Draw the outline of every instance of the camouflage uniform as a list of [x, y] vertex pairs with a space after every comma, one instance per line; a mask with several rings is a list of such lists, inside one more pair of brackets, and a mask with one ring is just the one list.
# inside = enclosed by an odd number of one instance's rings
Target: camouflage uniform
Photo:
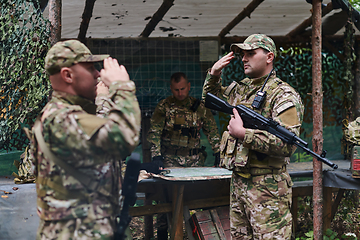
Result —
[[203, 166], [205, 161], [206, 155], [206, 151], [200, 147], [200, 130], [202, 129], [208, 140], [212, 146], [214, 153], [219, 152], [220, 137], [215, 120], [210, 110], [204, 107], [202, 102], [194, 112], [191, 108], [197, 99], [190, 96], [182, 101], [178, 101], [173, 95], [159, 102], [151, 119], [151, 127], [148, 133], [147, 140], [152, 144], [151, 149], [152, 157], [159, 156], [164, 156], [164, 167], [186, 167]]
[[[230, 203], [231, 234], [233, 239], [290, 239], [291, 235], [292, 219], [290, 209], [292, 197], [292, 181], [286, 169], [291, 154], [295, 151], [295, 147], [285, 143], [273, 135], [265, 131], [247, 128], [243, 142], [233, 137], [226, 130], [223, 134], [220, 148], [221, 166], [233, 171], [231, 182]], [[221, 86], [222, 79], [208, 73], [203, 88], [203, 99], [208, 91], [216, 95], [225, 97], [231, 105], [244, 105], [268, 118], [272, 118], [293, 133], [299, 136], [304, 110], [300, 96], [291, 86], [277, 78], [274, 71], [269, 78], [264, 90], [267, 92], [266, 101], [260, 110], [254, 109], [251, 105], [257, 92], [261, 89], [267, 76], [255, 79], [246, 78], [238, 82], [234, 82], [227, 88]], [[275, 45], [270, 51], [276, 53]], [[261, 37], [265, 35], [254, 35]]]
[[[33, 156], [36, 176], [37, 202], [38, 215], [41, 219], [36, 239], [113, 239], [115, 223], [114, 219], [120, 210], [121, 174], [121, 160], [128, 156], [138, 144], [140, 127], [140, 111], [135, 94], [135, 84], [131, 81], [115, 81], [109, 87], [109, 94], [98, 99], [95, 105], [93, 101], [78, 96], [54, 90], [51, 101], [45, 106], [40, 115], [42, 134], [48, 147], [58, 158], [74, 168], [96, 180], [98, 186], [95, 191], [91, 191], [78, 180], [45, 156], [32, 132], [27, 132], [31, 142], [31, 152]], [[101, 116], [96, 116], [97, 112], [101, 112]], [[53, 49], [59, 46], [54, 44]]]

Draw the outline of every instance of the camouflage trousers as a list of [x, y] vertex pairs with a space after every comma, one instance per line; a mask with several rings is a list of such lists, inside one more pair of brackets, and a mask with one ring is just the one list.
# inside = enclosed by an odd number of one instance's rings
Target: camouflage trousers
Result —
[[230, 226], [232, 239], [291, 239], [292, 227], [292, 216], [290, 210], [292, 198], [292, 180], [287, 172], [279, 174], [270, 174], [258, 176], [253, 176], [248, 179], [244, 178], [233, 171], [230, 188]]
[[[109, 218], [98, 219], [96, 220], [82, 219], [78, 218], [78, 219], [65, 220], [59, 221], [48, 221], [40, 220], [39, 226], [36, 239], [39, 240], [57, 239], [58, 240], [70, 240], [68, 239], [77, 240], [87, 240], [91, 239], [112, 240], [114, 237], [115, 222]], [[132, 239], [131, 237], [126, 239]]]
[[167, 167], [191, 167], [204, 166], [206, 158], [202, 153], [200, 153], [195, 155], [189, 156], [179, 156], [175, 155], [163, 154], [164, 159], [163, 161], [165, 169]]

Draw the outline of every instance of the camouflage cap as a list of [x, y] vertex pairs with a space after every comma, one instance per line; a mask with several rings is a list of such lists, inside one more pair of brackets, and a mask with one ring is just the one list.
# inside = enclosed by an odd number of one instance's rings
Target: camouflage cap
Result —
[[232, 52], [239, 52], [240, 49], [245, 50], [251, 50], [261, 48], [268, 50], [269, 52], [273, 52], [276, 57], [276, 47], [274, 41], [269, 37], [263, 34], [252, 34], [254, 35], [250, 35], [248, 38], [247, 37], [243, 43], [232, 44], [230, 48]]
[[45, 59], [45, 69], [49, 75], [53, 75], [60, 72], [61, 68], [65, 67], [69, 67], [76, 64], [80, 62], [99, 62], [110, 56], [108, 55], [93, 55], [90, 51], [84, 44], [77, 40], [68, 40], [64, 41], [58, 42], [49, 50]]

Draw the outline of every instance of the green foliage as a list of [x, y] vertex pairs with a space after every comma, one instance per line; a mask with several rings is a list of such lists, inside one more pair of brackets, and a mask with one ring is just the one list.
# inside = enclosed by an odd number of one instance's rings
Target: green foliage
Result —
[[[349, 240], [357, 240], [359, 235], [360, 218], [359, 211], [359, 195], [358, 191], [349, 190], [345, 192], [343, 197], [339, 205], [336, 213], [334, 218], [331, 223], [331, 229], [327, 229], [323, 235], [323, 240], [340, 240], [344, 239]], [[298, 197], [298, 220], [297, 218], [298, 226], [295, 235], [297, 240], [313, 239], [313, 201], [312, 196], [307, 196], [303, 197]], [[334, 202], [336, 195], [335, 192], [332, 197]]]
[[1, 82], [0, 97], [0, 149], [7, 150], [21, 149], [28, 143], [24, 133], [21, 129], [25, 126], [31, 126], [34, 120], [46, 102], [50, 87], [44, 68], [44, 60], [46, 52], [50, 45], [49, 39], [50, 33], [50, 25], [49, 21], [44, 19], [39, 9], [35, 9], [32, 1], [18, 0], [2, 0], [0, 4], [0, 78]]
[[360, 11], [360, 0], [349, 0], [350, 4], [357, 10]]
[[[335, 232], [330, 229], [327, 229], [324, 234], [323, 236], [323, 240], [338, 240], [342, 239], [351, 240], [357, 240], [357, 237], [351, 234], [346, 235], [346, 234], [341, 235], [341, 237], [340, 238], [336, 237], [338, 236], [338, 233]], [[312, 240], [314, 239], [314, 235], [313, 231], [308, 231], [310, 232], [305, 233], [305, 237], [297, 237], [296, 240]]]

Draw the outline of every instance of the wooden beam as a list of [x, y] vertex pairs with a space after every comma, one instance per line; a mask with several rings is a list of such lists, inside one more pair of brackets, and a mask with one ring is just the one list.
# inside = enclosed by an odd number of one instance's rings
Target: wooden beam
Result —
[[157, 11], [152, 17], [148, 24], [146, 26], [142, 33], [141, 32], [140, 37], [149, 37], [149, 36], [153, 31], [158, 23], [162, 20], [164, 16], [173, 5], [174, 0], [164, 0], [162, 4]]
[[92, 16], [93, 8], [96, 0], [86, 0], [86, 1], [83, 14], [82, 15], [82, 21], [80, 25], [80, 29], [79, 31], [78, 38], [81, 42], [85, 43], [86, 39], [86, 35], [90, 20]]
[[265, 0], [254, 0], [248, 4], [249, 5], [245, 7], [242, 12], [239, 13], [227, 26], [222, 29], [218, 36], [223, 37], [230, 32], [231, 28], [232, 29], [246, 17], [249, 17], [250, 19], [250, 14]]
[[[159, 213], [167, 213], [172, 212], [172, 207], [171, 203], [163, 203], [161, 204], [152, 205], [148, 205], [137, 207], [131, 207], [129, 210], [129, 214], [134, 217], [141, 216], [151, 215]], [[189, 209], [207, 208], [219, 206], [224, 206], [229, 205], [230, 201], [229, 196], [224, 196], [226, 197], [217, 197], [208, 199], [204, 199], [194, 200], [184, 202], [184, 206], [188, 206]]]
[[[297, 36], [293, 38], [290, 38], [286, 36], [270, 36], [272, 35], [268, 36], [271, 37], [274, 41], [277, 46], [278, 46], [286, 44], [294, 44], [307, 43], [311, 43], [311, 38], [309, 37]], [[247, 36], [235, 36], [233, 37], [227, 37], [221, 38], [221, 44], [226, 44], [239, 43], [244, 41], [247, 37]], [[344, 35], [329, 35], [327, 36], [322, 36], [323, 40], [329, 41], [342, 42], [344, 41]], [[356, 41], [360, 41], [360, 36], [358, 35], [356, 36], [354, 36], [354, 37]]]
[[[286, 36], [290, 38], [292, 38], [296, 37], [305, 31], [306, 28], [312, 25], [312, 16], [309, 17], [309, 18], [305, 20], [299, 25], [296, 28], [289, 32]], [[326, 7], [322, 9], [322, 17], [323, 17], [327, 14], [333, 10], [332, 2], [329, 2]]]
[[323, 39], [323, 45], [326, 47], [343, 62], [344, 62], [345, 57], [341, 52], [340, 54], [339, 50], [334, 47], [330, 42], [325, 39]]

